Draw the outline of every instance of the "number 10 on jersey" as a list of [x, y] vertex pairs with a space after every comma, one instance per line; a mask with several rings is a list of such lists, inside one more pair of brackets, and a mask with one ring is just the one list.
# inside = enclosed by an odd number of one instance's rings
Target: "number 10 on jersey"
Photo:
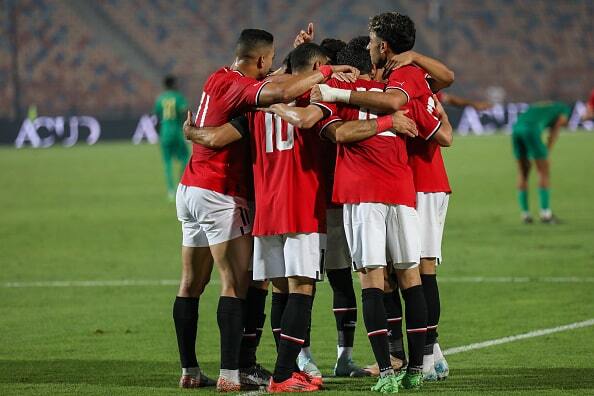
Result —
[[[269, 113], [265, 113], [265, 122], [266, 144], [266, 152], [271, 154], [274, 150], [274, 146], [279, 151], [289, 150], [293, 148], [294, 144], [294, 126], [284, 121], [275, 114]], [[283, 125], [286, 126], [286, 139], [283, 140], [283, 132], [282, 134]]]

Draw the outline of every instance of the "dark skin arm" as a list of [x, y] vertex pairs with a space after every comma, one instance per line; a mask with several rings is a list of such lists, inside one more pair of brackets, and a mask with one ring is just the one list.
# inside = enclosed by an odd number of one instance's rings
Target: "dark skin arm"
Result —
[[301, 107], [289, 106], [285, 104], [274, 104], [268, 108], [260, 109], [261, 110], [273, 113], [277, 115], [282, 119], [300, 129], [310, 129], [319, 121], [324, 117], [324, 114], [320, 107], [315, 105], [310, 105], [306, 107]]
[[242, 138], [242, 136], [232, 124], [226, 123], [217, 127], [197, 127], [192, 120], [193, 120], [193, 115], [191, 111], [188, 111], [186, 120], [183, 125], [183, 129], [186, 139], [191, 141], [194, 143], [213, 149], [219, 149]]
[[[407, 97], [401, 90], [392, 89], [385, 92], [363, 91], [351, 91], [348, 103], [357, 106], [370, 109], [376, 112], [390, 114], [396, 112], [407, 103]], [[336, 100], [327, 100], [323, 96], [321, 90], [326, 89], [325, 86], [316, 85], [312, 90], [311, 95], [311, 102], [320, 102], [324, 101], [333, 102]]]
[[383, 78], [386, 79], [391, 71], [413, 63], [427, 72], [432, 78], [431, 85], [431, 89], [435, 92], [448, 87], [454, 82], [454, 72], [441, 62], [432, 58], [413, 51], [408, 51], [395, 55], [390, 59], [389, 59], [384, 69]]
[[[287, 78], [282, 81], [273, 81], [265, 85], [259, 95], [259, 106], [268, 106], [277, 103], [287, 103], [292, 101], [311, 89], [314, 85], [325, 81], [325, 78], [321, 72], [317, 70], [312, 71], [297, 75], [293, 75], [289, 78]], [[351, 66], [341, 65], [331, 65], [333, 73], [341, 72], [353, 74], [355, 77], [359, 75], [359, 70]]]
[[554, 124], [550, 128], [547, 140], [547, 147], [550, 151], [558, 139], [560, 133], [560, 129], [564, 126], [568, 124], [568, 118], [564, 115], [560, 115], [557, 119]]
[[[336, 143], [352, 143], [364, 140], [377, 134], [377, 119], [371, 119], [369, 120], [337, 121], [332, 123], [325, 128], [323, 132], [326, 137]], [[406, 112], [400, 111], [392, 115], [393, 128], [390, 130], [410, 137], [416, 137], [418, 133], [414, 122], [404, 115]]]
[[488, 102], [475, 101], [464, 98], [457, 96], [443, 93], [442, 99], [442, 103], [458, 107], [470, 106], [479, 111], [485, 110], [494, 106]]

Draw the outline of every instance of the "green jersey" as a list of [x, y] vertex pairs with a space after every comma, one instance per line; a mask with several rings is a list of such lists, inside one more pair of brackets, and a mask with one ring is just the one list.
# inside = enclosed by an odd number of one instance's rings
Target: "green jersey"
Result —
[[154, 111], [159, 120], [160, 126], [160, 136], [162, 141], [169, 141], [175, 139], [183, 138], [182, 133], [182, 126], [185, 119], [188, 106], [187, 101], [179, 91], [168, 90], [159, 95], [154, 106]]
[[513, 134], [525, 134], [534, 133], [539, 135], [547, 128], [553, 125], [560, 116], [563, 115], [569, 118], [570, 112], [570, 108], [565, 104], [558, 102], [541, 102], [530, 105], [526, 111], [520, 114], [513, 128]]
[[513, 127], [512, 142], [514, 154], [517, 159], [546, 159], [548, 156], [548, 149], [542, 140], [542, 132], [553, 125], [561, 115], [569, 117], [570, 113], [570, 108], [564, 104], [559, 102], [541, 102], [530, 105], [526, 111], [520, 114], [516, 122]]

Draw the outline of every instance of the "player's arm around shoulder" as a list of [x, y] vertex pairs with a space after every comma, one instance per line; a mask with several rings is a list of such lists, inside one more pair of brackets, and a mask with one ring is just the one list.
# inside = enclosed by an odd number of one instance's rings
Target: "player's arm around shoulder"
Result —
[[353, 75], [355, 79], [359, 74], [359, 70], [351, 66], [341, 65], [324, 65], [315, 70], [297, 75], [293, 75], [289, 78], [278, 81], [271, 81], [264, 86], [260, 93], [258, 101], [258, 106], [268, 106], [277, 103], [288, 103], [310, 90], [316, 84], [324, 82], [328, 79], [335, 73], [348, 73]]
[[188, 111], [186, 120], [183, 125], [183, 129], [186, 139], [211, 149], [219, 149], [240, 139], [250, 131], [247, 125], [247, 119], [243, 116], [217, 127], [197, 127], [193, 121], [192, 111]]
[[406, 111], [399, 111], [391, 115], [381, 116], [375, 119], [365, 120], [356, 120], [344, 122], [337, 122], [329, 125], [325, 130], [327, 135], [329, 134], [334, 141], [341, 144], [358, 142], [369, 138], [373, 136], [384, 132], [391, 131], [411, 137], [416, 137], [418, 133], [415, 123], [405, 115]]
[[281, 104], [274, 104], [266, 108], [261, 108], [260, 110], [275, 114], [285, 121], [300, 129], [310, 129], [325, 116], [323, 112], [317, 105], [310, 105], [306, 107], [301, 107], [291, 106], [283, 103]]

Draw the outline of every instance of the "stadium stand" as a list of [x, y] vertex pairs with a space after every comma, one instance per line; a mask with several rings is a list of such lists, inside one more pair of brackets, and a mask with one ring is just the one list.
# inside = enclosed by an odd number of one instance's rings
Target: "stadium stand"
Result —
[[[191, 102], [198, 95], [205, 77], [216, 68], [230, 63], [235, 39], [243, 27], [261, 27], [275, 33], [278, 62], [289, 49], [295, 34], [311, 20], [317, 23], [316, 38], [335, 37], [346, 39], [366, 32], [367, 17], [378, 12], [397, 10], [408, 14], [416, 21], [418, 29], [418, 48], [442, 59], [456, 72], [457, 80], [453, 91], [470, 97], [484, 98], [488, 86], [504, 87], [509, 101], [528, 101], [549, 98], [571, 101], [584, 97], [594, 84], [594, 54], [591, 50], [594, 46], [594, 2], [583, 0], [567, 2], [506, 0], [477, 2], [470, 0], [449, 1], [437, 0], [409, 1], [372, 0], [358, 3], [343, 0], [321, 3], [310, 0], [291, 2], [266, 0], [246, 1], [218, 0], [110, 0], [91, 2], [36, 0], [4, 1], [12, 7], [1, 20], [3, 31], [9, 32], [0, 39], [0, 118], [14, 118], [14, 93], [12, 62], [13, 45], [17, 45], [20, 94], [20, 107], [23, 113], [29, 104], [36, 104], [41, 114], [81, 114], [86, 112], [106, 116], [136, 115], [151, 108], [153, 99], [160, 88], [160, 76], [166, 73], [177, 73]], [[106, 30], [118, 32], [115, 39], [104, 34]], [[16, 36], [10, 33], [16, 23]]]

